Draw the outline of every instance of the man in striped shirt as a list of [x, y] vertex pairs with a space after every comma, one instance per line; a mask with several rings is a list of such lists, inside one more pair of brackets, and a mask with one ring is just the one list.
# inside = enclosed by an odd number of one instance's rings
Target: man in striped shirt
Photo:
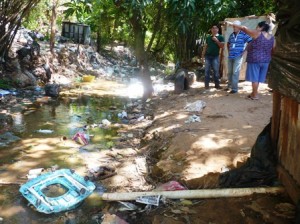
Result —
[[229, 37], [227, 45], [228, 51], [228, 84], [226, 89], [224, 89], [228, 91], [231, 89], [229, 93], [233, 94], [238, 92], [238, 89], [239, 75], [243, 59], [243, 54], [245, 50], [247, 44], [251, 42], [252, 38], [247, 34], [236, 27], [235, 25], [241, 25], [240, 21], [237, 20], [233, 22], [233, 32]]

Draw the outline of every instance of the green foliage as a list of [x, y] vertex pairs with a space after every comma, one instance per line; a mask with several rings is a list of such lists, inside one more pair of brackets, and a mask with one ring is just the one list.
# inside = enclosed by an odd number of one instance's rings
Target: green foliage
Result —
[[49, 25], [49, 7], [47, 3], [49, 1], [45, 0], [43, 0], [39, 2], [36, 7], [33, 8], [30, 12], [29, 16], [26, 17], [23, 23], [24, 27], [31, 30], [37, 30], [43, 27], [43, 25]]
[[67, 10], [64, 11], [65, 18], [69, 18], [73, 16], [74, 15], [76, 16], [77, 22], [84, 23], [85, 23], [90, 19], [90, 15], [92, 11], [92, 4], [91, 0], [70, 0], [72, 1], [63, 4], [63, 6], [67, 7]]
[[0, 79], [0, 89], [4, 89], [6, 90], [10, 89], [14, 86], [11, 80], [10, 80], [6, 78], [2, 78], [4, 79]]
[[[188, 58], [192, 57], [196, 53], [193, 47], [196, 39], [204, 39], [212, 24], [217, 24], [227, 18], [248, 16], [249, 15], [264, 15], [271, 12], [276, 13], [276, 6], [272, 0], [201, 0], [117, 0], [69, 0], [62, 5], [68, 8], [64, 12], [65, 18], [69, 19], [76, 18], [77, 22], [85, 23], [91, 26], [93, 39], [99, 38], [102, 45], [111, 43], [115, 40], [124, 42], [133, 47], [134, 41], [133, 37], [132, 16], [139, 15], [138, 21], [142, 24], [144, 35], [144, 41], [146, 45], [151, 44], [150, 53], [159, 60], [177, 60], [179, 48], [183, 57]], [[28, 28], [33, 29], [39, 28], [42, 24], [48, 25], [49, 17], [48, 15], [50, 0], [41, 0], [40, 4], [32, 9], [30, 15], [23, 24]], [[159, 12], [161, 13], [161, 18], [158, 27], [154, 26]], [[62, 17], [58, 17], [58, 23], [62, 23]], [[152, 41], [152, 34], [156, 37]]]

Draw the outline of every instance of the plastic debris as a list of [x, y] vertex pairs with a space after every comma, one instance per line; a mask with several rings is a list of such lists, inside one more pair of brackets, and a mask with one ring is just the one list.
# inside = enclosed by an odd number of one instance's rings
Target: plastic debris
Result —
[[28, 175], [27, 173], [27, 178], [30, 179], [36, 178], [37, 176], [41, 175], [41, 174], [44, 170], [44, 168], [35, 168], [37, 169], [33, 169], [29, 170]]
[[185, 121], [186, 124], [197, 122], [201, 122], [200, 116], [194, 115], [193, 115], [189, 117], [188, 120]]
[[200, 100], [196, 101], [192, 103], [188, 103], [184, 109], [191, 112], [202, 112], [205, 107], [206, 107], [206, 103], [204, 101]]
[[183, 190], [187, 190], [187, 188], [181, 185], [179, 182], [175, 181], [170, 181], [168, 182], [163, 184], [156, 188], [155, 191], [172, 191]]
[[126, 111], [122, 111], [121, 113], [118, 113], [118, 117], [122, 119], [125, 118], [127, 119], [128, 116]]
[[39, 133], [48, 134], [50, 134], [54, 132], [53, 130], [49, 130], [43, 129], [45, 130], [41, 129], [40, 129], [36, 131]]
[[[26, 183], [21, 186], [19, 190], [26, 199], [40, 212], [48, 214], [60, 212], [70, 210], [75, 208], [87, 197], [95, 190], [95, 186], [92, 182], [87, 180], [74, 172], [73, 170], [67, 169], [63, 169], [52, 172], [49, 172], [41, 175], [36, 178], [30, 180]], [[51, 197], [46, 195], [43, 190], [52, 185], [59, 185], [68, 190], [64, 194], [56, 197]]]
[[142, 203], [145, 204], [158, 206], [159, 205], [159, 201], [161, 196], [159, 195], [154, 195], [152, 196], [141, 196], [136, 198], [136, 202]]
[[120, 203], [124, 206], [118, 209], [120, 211], [133, 211], [138, 209], [138, 207], [134, 204], [129, 202], [125, 202], [119, 201], [119, 203]]
[[105, 119], [104, 120], [103, 118], [102, 123], [104, 126], [108, 126], [112, 124], [111, 123], [109, 120]]
[[145, 119], [144, 115], [141, 115], [137, 120], [137, 121], [141, 121]]
[[83, 132], [78, 132], [73, 136], [72, 140], [73, 140], [80, 144], [85, 145], [89, 144], [89, 136]]
[[11, 92], [8, 92], [10, 91], [0, 89], [0, 97], [4, 97], [3, 96], [11, 94]]

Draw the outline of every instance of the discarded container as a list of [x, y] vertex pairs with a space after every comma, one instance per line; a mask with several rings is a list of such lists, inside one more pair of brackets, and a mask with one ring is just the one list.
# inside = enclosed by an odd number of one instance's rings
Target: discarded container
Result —
[[[26, 199], [40, 212], [48, 214], [60, 212], [65, 211], [72, 209], [76, 207], [87, 197], [94, 191], [95, 185], [90, 181], [78, 175], [73, 171], [69, 169], [62, 169], [56, 171], [43, 174], [29, 181], [21, 186], [19, 190]], [[57, 197], [47, 197], [43, 192], [43, 190], [52, 185], [60, 185], [67, 190], [64, 194]]]
[[95, 78], [95, 76], [89, 75], [83, 75], [82, 80], [84, 82], [93, 82]]

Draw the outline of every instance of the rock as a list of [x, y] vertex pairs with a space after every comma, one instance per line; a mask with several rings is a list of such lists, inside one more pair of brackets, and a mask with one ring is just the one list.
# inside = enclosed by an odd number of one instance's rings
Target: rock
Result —
[[11, 126], [13, 122], [13, 119], [11, 115], [3, 113], [0, 113], [0, 133], [2, 129], [8, 127], [6, 126]]
[[10, 132], [7, 132], [1, 135], [0, 136], [0, 147], [4, 147], [11, 143], [15, 142], [20, 140], [20, 138], [14, 135]]
[[47, 96], [54, 97], [58, 97], [59, 95], [60, 90], [60, 86], [57, 84], [46, 84], [45, 87], [45, 95]]

